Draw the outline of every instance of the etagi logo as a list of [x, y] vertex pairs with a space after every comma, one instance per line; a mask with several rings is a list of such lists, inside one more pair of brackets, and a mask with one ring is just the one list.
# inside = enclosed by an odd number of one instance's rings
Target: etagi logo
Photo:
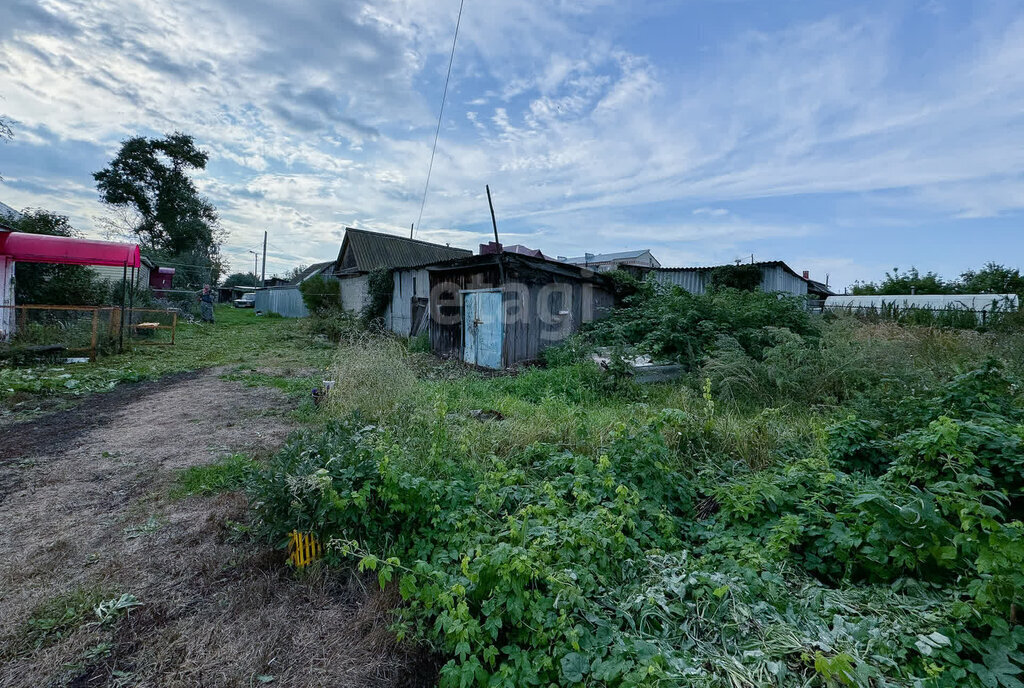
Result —
[[[432, 286], [430, 293], [431, 319], [440, 326], [457, 326], [462, 324], [467, 312], [472, 313], [475, 326], [494, 326], [531, 328], [544, 340], [555, 341], [563, 339], [586, 323], [601, 317], [611, 304], [611, 297], [608, 292], [588, 282], [551, 282], [540, 284], [510, 279], [499, 286], [487, 283], [477, 283], [467, 290], [455, 281], [441, 281]], [[489, 298], [478, 298], [485, 294], [496, 295]]]

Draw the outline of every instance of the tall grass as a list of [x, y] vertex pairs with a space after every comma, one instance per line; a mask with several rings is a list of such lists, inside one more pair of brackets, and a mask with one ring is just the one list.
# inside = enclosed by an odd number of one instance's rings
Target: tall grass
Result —
[[333, 416], [341, 418], [356, 414], [369, 421], [381, 422], [391, 417], [397, 417], [422, 405], [425, 400], [410, 362], [408, 350], [402, 343], [390, 337], [367, 333], [344, 339], [338, 349], [330, 373], [333, 385], [328, 396], [327, 410]]

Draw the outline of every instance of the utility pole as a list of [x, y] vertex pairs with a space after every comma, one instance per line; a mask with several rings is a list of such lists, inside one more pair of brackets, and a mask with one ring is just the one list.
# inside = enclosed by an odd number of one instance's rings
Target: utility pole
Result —
[[256, 281], [258, 273], [259, 252], [251, 250], [248, 250], [249, 253], [253, 254], [254, 258], [254, 269], [253, 273], [254, 277], [254, 288], [256, 285]]
[[263, 247], [262, 266], [260, 285], [261, 287], [265, 286], [265, 275], [266, 261], [267, 239], [267, 230], [265, 230], [264, 235]]

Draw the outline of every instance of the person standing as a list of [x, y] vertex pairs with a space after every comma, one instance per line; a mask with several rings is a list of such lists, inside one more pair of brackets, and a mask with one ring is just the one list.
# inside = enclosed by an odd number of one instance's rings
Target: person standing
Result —
[[209, 284], [204, 284], [202, 292], [199, 297], [201, 316], [204, 322], [214, 323], [214, 296]]

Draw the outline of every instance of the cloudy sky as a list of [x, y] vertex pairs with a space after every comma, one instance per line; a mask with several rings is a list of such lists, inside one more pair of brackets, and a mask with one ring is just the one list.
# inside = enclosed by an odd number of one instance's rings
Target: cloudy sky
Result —
[[[714, 264], [739, 258], [778, 259], [840, 287], [912, 264], [950, 276], [991, 259], [1019, 266], [1024, 246], [1024, 2], [941, 0], [776, 0], [467, 0], [420, 237], [473, 248], [491, 232], [484, 183], [491, 185], [503, 242], [527, 244], [552, 255], [648, 248], [666, 265]], [[113, 156], [122, 138], [180, 130], [193, 134], [212, 159], [197, 183], [221, 211], [232, 268], [244, 269], [265, 228], [270, 232], [268, 273], [335, 257], [345, 225], [405, 233], [419, 211], [459, 0], [301, 0], [288, 2], [209, 0], [5, 0], [0, 6], [0, 114], [14, 121], [15, 140], [0, 145], [0, 200], [17, 208], [42, 207], [69, 215], [80, 229], [97, 235], [104, 213], [90, 176]]]

